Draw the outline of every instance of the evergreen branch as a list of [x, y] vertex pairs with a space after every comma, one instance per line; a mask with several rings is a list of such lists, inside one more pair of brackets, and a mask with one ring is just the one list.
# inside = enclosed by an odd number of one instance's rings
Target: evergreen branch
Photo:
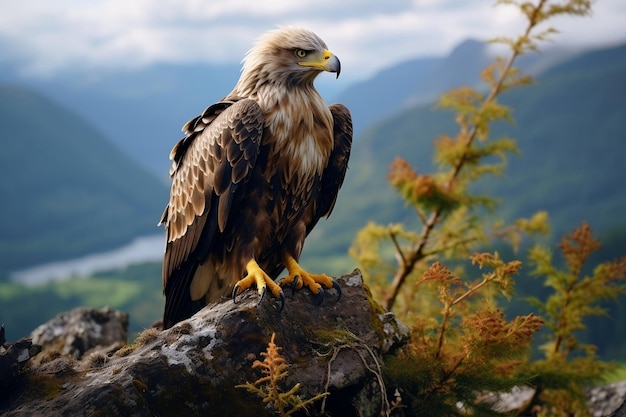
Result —
[[439, 359], [441, 354], [446, 333], [447, 332], [449, 319], [451, 315], [451, 309], [449, 303], [446, 302], [444, 306], [443, 316], [438, 337], [437, 348], [435, 355], [435, 359]]
[[390, 238], [395, 248], [397, 253], [401, 260], [401, 265], [405, 265], [407, 261], [401, 248], [396, 236], [396, 234], [393, 230], [391, 231], [390, 232]]
[[461, 302], [471, 295], [473, 294], [489, 282], [496, 278], [496, 273], [488, 274], [488, 277], [484, 277], [479, 283], [473, 286], [460, 296], [454, 300], [451, 304], [453, 306]]
[[[384, 302], [386, 310], [392, 310], [402, 286], [413, 271], [416, 264], [425, 257], [425, 247], [432, 232], [441, 219], [442, 211], [442, 206], [438, 206], [431, 213], [424, 224], [420, 240], [412, 247], [408, 257], [403, 256], [404, 261], [392, 280], [390, 292]], [[492, 103], [503, 89], [504, 83], [515, 61], [524, 51], [521, 45], [512, 48], [512, 52], [486, 98], [483, 102], [480, 109], [482, 110]], [[446, 192], [451, 192], [467, 160], [469, 149], [477, 137], [478, 129], [476, 123], [465, 132], [464, 150], [453, 168], [449, 179], [444, 185]], [[547, 0], [541, 0], [529, 16], [528, 24], [521, 39], [528, 38], [538, 22], [539, 13], [543, 8]], [[465, 129], [461, 128], [462, 134]]]
[[431, 213], [424, 227], [419, 241], [412, 247], [408, 257], [401, 267], [396, 273], [391, 284], [391, 291], [384, 302], [386, 310], [392, 310], [400, 290], [418, 262], [425, 257], [424, 252], [429, 236], [439, 220], [441, 209], [437, 207], [434, 212]]

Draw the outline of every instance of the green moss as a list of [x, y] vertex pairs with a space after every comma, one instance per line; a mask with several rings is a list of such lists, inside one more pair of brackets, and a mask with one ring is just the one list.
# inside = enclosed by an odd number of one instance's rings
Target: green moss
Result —
[[606, 372], [604, 376], [606, 383], [610, 383], [622, 381], [626, 380], [626, 363], [617, 363], [616, 368], [610, 371]]
[[[384, 325], [381, 320], [380, 315], [388, 312], [374, 299], [371, 291], [368, 286], [364, 284], [363, 287], [365, 295], [366, 293], [367, 300], [370, 306], [371, 315], [370, 318], [370, 327], [375, 330], [383, 339], [385, 335], [384, 330]], [[398, 331], [398, 329], [395, 330]]]
[[382, 305], [381, 305], [374, 299], [371, 291], [368, 285], [364, 283], [363, 284], [363, 288], [369, 303], [374, 313], [379, 314], [383, 314], [387, 312]]
[[28, 375], [29, 388], [25, 394], [26, 400], [22, 402], [26, 403], [28, 401], [43, 398], [47, 400], [52, 400], [62, 393], [62, 389], [61, 388], [62, 380], [52, 375], [42, 374], [35, 374], [37, 373]]
[[160, 333], [160, 330], [156, 328], [152, 327], [142, 331], [137, 337], [135, 341], [136, 344], [141, 346], [146, 344], [152, 341], [156, 340], [156, 339]]
[[115, 355], [119, 357], [123, 357], [127, 356], [136, 350], [139, 346], [136, 342], [132, 344], [124, 346], [116, 351]]
[[313, 332], [313, 336], [311, 339], [311, 341], [317, 344], [328, 346], [334, 346], [353, 342], [357, 341], [357, 337], [351, 332], [347, 330], [343, 329], [318, 329]]

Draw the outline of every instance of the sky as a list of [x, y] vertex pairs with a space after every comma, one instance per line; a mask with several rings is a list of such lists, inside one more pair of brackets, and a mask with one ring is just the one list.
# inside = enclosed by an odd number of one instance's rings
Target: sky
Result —
[[[518, 11], [511, 6], [494, 6], [494, 0], [217, 0], [0, 0], [0, 65], [10, 62], [23, 74], [30, 77], [50, 77], [68, 70], [90, 72], [140, 69], [155, 63], [238, 63], [260, 34], [279, 25], [303, 26], [317, 32], [341, 60], [343, 72], [350, 72], [353, 78], [364, 78], [402, 61], [420, 56], [443, 56], [461, 41], [470, 37], [480, 39], [519, 34], [524, 22]], [[599, 0], [594, 3], [592, 17], [566, 17], [550, 22], [562, 32], [553, 37], [554, 42], [566, 46], [595, 46], [626, 41], [626, 0]]]

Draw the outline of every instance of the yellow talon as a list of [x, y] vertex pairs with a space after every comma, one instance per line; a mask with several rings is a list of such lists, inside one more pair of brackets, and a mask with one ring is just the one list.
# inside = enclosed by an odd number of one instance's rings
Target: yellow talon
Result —
[[294, 287], [294, 289], [301, 289], [303, 286], [307, 288], [315, 295], [319, 295], [322, 287], [329, 289], [332, 288], [336, 288], [339, 292], [341, 294], [339, 287], [332, 278], [324, 274], [311, 274], [305, 271], [292, 256], [287, 256], [284, 261], [285, 266], [288, 272], [288, 276], [279, 281], [280, 286], [286, 286], [290, 285]]
[[281, 301], [281, 311], [284, 306], [285, 298], [280, 286], [273, 281], [258, 264], [253, 258], [246, 265], [247, 276], [237, 282], [233, 288], [232, 295], [233, 300], [236, 302], [236, 297], [244, 291], [254, 286], [257, 286], [257, 291], [260, 296], [259, 303], [263, 298], [267, 289], [269, 289], [270, 293]]

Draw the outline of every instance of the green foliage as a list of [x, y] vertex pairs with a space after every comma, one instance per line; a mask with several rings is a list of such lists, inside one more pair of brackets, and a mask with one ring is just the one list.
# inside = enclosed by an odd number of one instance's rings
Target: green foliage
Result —
[[[519, 243], [521, 233], [548, 229], [545, 224], [536, 224], [541, 220], [547, 220], [545, 216], [537, 215], [531, 220], [520, 220], [502, 230], [497, 229], [501, 222], [491, 222], [483, 215], [485, 210], [492, 210], [498, 203], [488, 196], [476, 194], [470, 189], [470, 185], [486, 175], [503, 173], [507, 154], [517, 152], [516, 142], [508, 137], [490, 138], [490, 125], [499, 120], [511, 120], [510, 109], [497, 101], [498, 95], [512, 87], [530, 83], [529, 78], [520, 75], [512, 65], [517, 57], [535, 46], [533, 30], [545, 17], [563, 13], [562, 9], [554, 10], [542, 0], [536, 7], [526, 3], [518, 5], [529, 21], [524, 34], [515, 40], [501, 39], [500, 42], [509, 43], [512, 51], [509, 59], [499, 58], [482, 73], [482, 78], [488, 87], [486, 94], [469, 87], [461, 87], [441, 96], [438, 106], [456, 111], [455, 121], [460, 128], [455, 136], [441, 135], [435, 142], [435, 160], [439, 171], [433, 174], [420, 174], [403, 158], [396, 158], [390, 168], [388, 179], [409, 206], [413, 208], [421, 224], [421, 231], [417, 233], [408, 232], [400, 225], [389, 226], [386, 230], [370, 225], [361, 231], [350, 253], [360, 263], [367, 278], [369, 271], [364, 266], [372, 261], [372, 253], [380, 251], [370, 246], [377, 240], [384, 239], [391, 242], [395, 250], [393, 257], [399, 262], [389, 291], [380, 291], [383, 286], [378, 278], [375, 282], [387, 309], [393, 308], [408, 279], [424, 272], [428, 264], [437, 256], [460, 258], [468, 255], [470, 247], [485, 244], [489, 238], [506, 235], [509, 239]], [[401, 309], [401, 315], [407, 312], [413, 298], [409, 293], [409, 299]], [[377, 261], [387, 266], [390, 262], [379, 257]], [[533, 9], [533, 13], [528, 14], [529, 7]]]
[[129, 332], [135, 333], [151, 326], [162, 314], [164, 302], [159, 278], [161, 263], [149, 263], [129, 267], [123, 270], [105, 272], [92, 277], [75, 277], [68, 280], [30, 287], [11, 282], [0, 282], [0, 323], [5, 324], [8, 340], [16, 340], [29, 334], [33, 329], [61, 312], [80, 306], [99, 308], [106, 306], [128, 312], [130, 316]]
[[256, 360], [251, 367], [256, 368], [260, 368], [263, 376], [252, 383], [248, 382], [245, 384], [235, 386], [238, 388], [243, 388], [260, 397], [264, 403], [270, 404], [280, 416], [288, 416], [299, 410], [305, 409], [310, 404], [325, 397], [328, 393], [319, 394], [307, 400], [302, 400], [297, 394], [300, 388], [300, 384], [297, 384], [287, 391], [283, 391], [280, 386], [281, 381], [285, 379], [288, 375], [289, 366], [284, 358], [280, 353], [281, 348], [275, 344], [275, 333], [273, 333], [267, 348], [266, 352], [260, 352], [264, 359], [263, 361]]
[[[454, 110], [458, 131], [455, 135], [442, 134], [435, 142], [435, 174], [420, 173], [404, 158], [396, 158], [391, 165], [388, 181], [417, 216], [418, 232], [397, 222], [386, 226], [370, 223], [360, 231], [351, 250], [373, 291], [387, 307], [411, 324], [411, 341], [405, 348], [385, 361], [387, 376], [397, 388], [407, 415], [497, 415], [477, 397], [477, 393], [487, 391], [507, 391], [518, 384], [535, 387], [535, 397], [513, 414], [520, 415], [538, 411], [542, 415], [587, 415], [583, 392], [585, 384], [598, 380], [610, 367], [597, 359], [593, 345], [579, 343], [574, 332], [584, 330], [584, 317], [606, 313], [598, 301], [617, 295], [624, 287], [609, 284], [626, 275], [626, 259], [600, 265], [589, 278], [579, 279], [584, 262], [598, 246], [586, 224], [560, 244], [569, 269], [557, 270], [548, 251], [537, 248], [530, 254], [536, 265], [535, 273], [543, 276], [554, 292], [545, 303], [536, 301], [553, 336], [544, 347], [546, 359], [530, 362], [532, 340], [545, 320], [531, 313], [507, 320], [496, 302], [513, 295], [513, 277], [521, 267], [520, 261], [503, 261], [497, 253], [473, 253], [472, 264], [486, 270], [480, 278], [469, 280], [461, 277], [472, 276], [462, 259], [500, 237], [518, 248], [525, 233], [547, 232], [547, 212], [540, 212], [528, 219], [520, 219], [509, 224], [488, 217], [497, 206], [496, 200], [476, 192], [475, 183], [486, 175], [502, 174], [509, 154], [517, 153], [516, 141], [508, 137], [492, 138], [492, 125], [499, 121], [512, 121], [511, 110], [499, 102], [499, 96], [510, 88], [529, 84], [530, 80], [512, 66], [517, 57], [534, 49], [555, 30], [538, 31], [537, 26], [556, 15], [586, 15], [592, 6], [590, 1], [561, 2], [540, 0], [535, 3], [510, 1], [500, 2], [516, 6], [527, 19], [526, 31], [517, 38], [495, 40], [510, 46], [511, 54], [507, 59], [499, 58], [482, 72], [482, 78], [488, 87], [486, 93], [465, 86], [440, 97], [439, 107]], [[452, 270], [442, 263], [454, 264]]]
[[549, 249], [537, 246], [531, 250], [529, 258], [535, 267], [533, 274], [544, 278], [545, 285], [552, 289], [552, 294], [543, 302], [535, 298], [531, 300], [546, 319], [546, 327], [550, 330], [547, 341], [541, 348], [545, 358], [526, 365], [523, 373], [532, 376], [532, 383], [536, 392], [525, 409], [529, 410], [541, 403], [549, 404], [544, 410], [544, 415], [589, 415], [583, 400], [583, 390], [586, 385], [603, 379], [607, 373], [614, 369], [614, 365], [597, 360], [595, 345], [580, 343], [576, 335], [586, 327], [584, 321], [587, 316], [600, 316], [606, 314], [606, 309], [600, 302], [606, 300], [615, 300], [619, 294], [626, 293], [626, 255], [612, 262], [603, 262], [594, 268], [591, 275], [585, 275], [584, 268], [590, 256], [601, 247], [599, 240], [593, 237], [592, 231], [585, 221], [581, 226], [563, 238], [559, 246], [566, 265], [564, 269], [556, 268], [553, 263], [552, 254]]
[[[550, 212], [552, 234], [550, 239], [555, 241], [583, 219], [587, 219], [606, 244], [607, 249], [624, 247], [626, 222], [619, 214], [626, 211], [626, 193], [615, 192], [622, 189], [626, 171], [622, 155], [626, 154], [626, 141], [619, 140], [626, 126], [626, 46], [588, 52], [555, 66], [538, 76], [532, 85], [508, 90], [498, 101], [510, 107], [516, 123], [502, 122], [494, 124], [490, 130], [493, 138], [516, 138], [522, 158], [507, 152], [506, 171], [503, 176], [485, 175], [470, 187], [476, 194], [489, 196], [497, 202], [497, 214], [509, 223], [520, 217], [531, 217], [538, 209]], [[417, 219], [411, 207], [386, 184], [383, 173], [398, 154], [407, 160], [419, 174], [434, 173], [431, 143], [444, 133], [455, 138], [455, 124], [449, 112], [436, 109], [428, 102], [408, 109], [385, 122], [372, 126], [353, 149], [353, 160], [337, 204], [330, 219], [319, 224], [308, 240], [303, 255], [336, 253], [351, 245], [357, 232], [371, 219], [380, 224], [403, 222], [408, 230], [418, 231]], [[330, 249], [325, 249], [329, 238], [331, 243]], [[346, 268], [334, 271], [342, 274]]]
[[612, 369], [603, 376], [607, 383], [612, 383], [626, 380], [626, 363], [620, 363], [615, 365], [615, 368]]
[[534, 335], [542, 325], [543, 319], [531, 314], [507, 321], [502, 311], [495, 306], [495, 293], [509, 294], [512, 286], [512, 275], [516, 274], [520, 266], [519, 261], [505, 262], [496, 254], [483, 253], [472, 256], [472, 262], [487, 270], [480, 278], [467, 282], [436, 261], [417, 282], [425, 299], [437, 299], [439, 308], [427, 315], [421, 309], [419, 316], [412, 317], [411, 342], [398, 353], [385, 361], [385, 372], [390, 381], [387, 385], [399, 387], [403, 405], [408, 411], [407, 415], [466, 415], [470, 413], [478, 415], [496, 415], [487, 407], [476, 400], [476, 393], [484, 391], [507, 391], [528, 381], [527, 377], [518, 371], [527, 356]]

